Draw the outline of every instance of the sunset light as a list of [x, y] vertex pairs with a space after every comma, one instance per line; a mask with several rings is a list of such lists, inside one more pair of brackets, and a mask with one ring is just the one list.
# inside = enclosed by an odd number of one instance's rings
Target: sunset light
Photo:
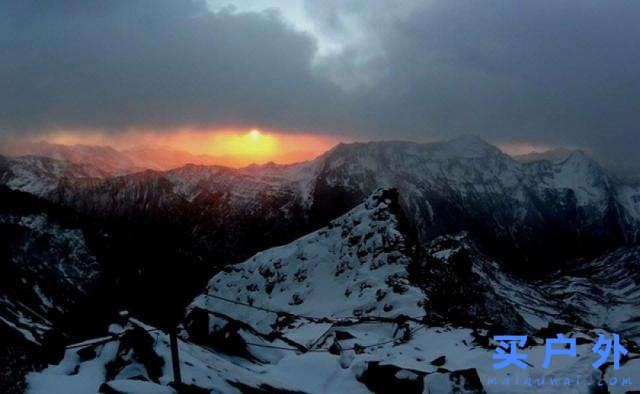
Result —
[[222, 165], [232, 167], [242, 167], [252, 164], [263, 164], [269, 162], [284, 164], [310, 160], [325, 152], [338, 143], [351, 140], [333, 136], [304, 132], [281, 132], [257, 128], [247, 129], [198, 130], [184, 129], [163, 133], [151, 131], [134, 131], [122, 133], [56, 132], [38, 139], [53, 143], [71, 145], [75, 144], [109, 146], [119, 150], [136, 150], [142, 147], [152, 147], [161, 148], [165, 155], [174, 150], [174, 157], [154, 158], [159, 162], [165, 161], [169, 167], [177, 166], [177, 162], [210, 165]]
[[212, 154], [233, 157], [241, 161], [244, 159], [254, 162], [259, 162], [277, 159], [278, 154], [281, 150], [279, 139], [273, 135], [265, 134], [256, 129], [254, 129], [244, 134], [226, 133], [213, 134]]

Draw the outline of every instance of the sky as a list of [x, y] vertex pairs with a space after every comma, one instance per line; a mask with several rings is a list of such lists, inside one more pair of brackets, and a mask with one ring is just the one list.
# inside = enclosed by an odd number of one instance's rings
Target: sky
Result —
[[56, 133], [117, 136], [136, 132], [166, 136], [181, 130], [271, 130], [274, 135], [316, 135], [334, 141], [395, 139], [429, 141], [470, 133], [515, 151], [560, 146], [584, 149], [605, 160], [636, 161], [640, 142], [640, 1], [550, 0], [496, 1], [446, 0], [278, 0], [127, 0], [97, 1], [7, 0], [0, 3], [0, 135], [10, 138], [47, 136]]

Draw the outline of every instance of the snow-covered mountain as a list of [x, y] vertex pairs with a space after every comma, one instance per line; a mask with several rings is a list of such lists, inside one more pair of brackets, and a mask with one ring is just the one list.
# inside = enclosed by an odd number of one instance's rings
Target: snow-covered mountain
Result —
[[[226, 262], [238, 262], [261, 249], [286, 242], [323, 225], [357, 205], [379, 187], [395, 187], [399, 192], [402, 206], [423, 242], [439, 236], [465, 231], [508, 261], [538, 260], [539, 270], [547, 271], [576, 256], [597, 254], [614, 247], [638, 242], [640, 223], [640, 186], [624, 184], [608, 175], [604, 169], [582, 152], [576, 151], [559, 161], [542, 160], [520, 163], [477, 137], [462, 137], [449, 141], [425, 144], [405, 142], [381, 142], [342, 144], [312, 161], [294, 165], [252, 166], [239, 170], [222, 167], [190, 165], [169, 171], [150, 171], [98, 180], [87, 178], [74, 183], [64, 182], [55, 176], [35, 181], [18, 173], [2, 176], [2, 182], [13, 188], [31, 191], [51, 200], [95, 216], [123, 218], [157, 216], [168, 211], [181, 221], [184, 231], [192, 234], [203, 259], [209, 259], [215, 249], [227, 256]], [[513, 268], [527, 270], [535, 265], [518, 263]], [[237, 241], [248, 239], [265, 240], [256, 244]]]
[[276, 324], [278, 316], [267, 312], [262, 313], [252, 308], [241, 308], [234, 304], [211, 297], [222, 297], [249, 304], [256, 307], [281, 310], [298, 315], [319, 316], [317, 320], [328, 319], [339, 319], [343, 316], [362, 316], [395, 317], [401, 314], [421, 320], [424, 315], [424, 295], [421, 290], [409, 284], [409, 271], [415, 249], [400, 212], [395, 190], [381, 190], [376, 192], [363, 203], [325, 227], [296, 240], [289, 244], [260, 252], [244, 263], [234, 265], [214, 277], [208, 284], [208, 292], [194, 302], [191, 307], [212, 310], [238, 321], [248, 322], [264, 335], [269, 335]]
[[102, 264], [114, 268], [120, 284], [130, 282], [120, 297], [138, 296], [141, 287], [153, 292], [161, 288], [163, 279], [175, 276], [175, 267], [184, 276], [175, 292], [177, 300], [187, 301], [205, 283], [206, 277], [228, 264], [242, 262], [259, 251], [290, 242], [323, 226], [362, 202], [379, 187], [394, 187], [399, 193], [399, 204], [422, 245], [440, 237], [466, 232], [470, 242], [502, 270], [523, 275], [544, 277], [579, 257], [594, 257], [618, 247], [637, 245], [640, 234], [640, 186], [622, 183], [612, 178], [593, 160], [581, 152], [574, 152], [558, 163], [545, 160], [520, 163], [478, 138], [463, 137], [454, 140], [435, 143], [383, 142], [342, 144], [314, 160], [294, 165], [267, 165], [233, 169], [223, 167], [190, 165], [168, 171], [147, 171], [115, 177], [92, 172], [87, 167], [49, 159], [36, 158], [4, 159], [0, 165], [0, 182], [13, 189], [27, 191], [85, 215], [88, 220], [111, 235], [104, 249]]
[[441, 236], [425, 244], [419, 244], [398, 203], [399, 198], [395, 189], [377, 191], [363, 203], [323, 228], [300, 238], [289, 244], [260, 252], [245, 262], [229, 267], [212, 278], [207, 287], [207, 292], [193, 301], [191, 308], [212, 310], [233, 320], [248, 323], [263, 335], [272, 335], [280, 316], [248, 307], [241, 307], [227, 300], [248, 304], [254, 307], [331, 320], [347, 316], [358, 318], [369, 316], [393, 318], [401, 315], [438, 324], [450, 324], [534, 333], [551, 323], [584, 327], [605, 327], [620, 333], [629, 339], [640, 340], [635, 323], [640, 317], [640, 290], [637, 285], [640, 280], [640, 247], [621, 248], [593, 259], [577, 259], [544, 280], [529, 280], [503, 270], [500, 263], [483, 253], [465, 233]]
[[[560, 163], [545, 161], [520, 164], [494, 147], [474, 137], [465, 137], [446, 142], [429, 144], [395, 143], [378, 143], [343, 145], [330, 152], [316, 184], [316, 189], [340, 190], [342, 194], [351, 194], [359, 198], [380, 186], [392, 186], [398, 188], [409, 217], [416, 224], [421, 240], [428, 240], [440, 235], [468, 231], [475, 237], [480, 237], [488, 245], [497, 243], [498, 250], [507, 251], [511, 246], [526, 251], [525, 255], [538, 252], [542, 244], [554, 249], [557, 256], [570, 255], [577, 249], [584, 253], [593, 246], [606, 248], [627, 241], [636, 242], [635, 236], [640, 218], [637, 214], [637, 203], [631, 203], [620, 195], [616, 184], [597, 163], [578, 151]], [[524, 255], [516, 252], [515, 257]]]
[[70, 187], [69, 185], [82, 180], [90, 182], [107, 177], [108, 174], [90, 165], [80, 165], [66, 161], [37, 156], [23, 156], [16, 158], [7, 158], [0, 156], [0, 183], [10, 188], [43, 197], [62, 187]]
[[118, 150], [109, 146], [76, 144], [70, 145], [50, 143], [45, 141], [35, 142], [21, 141], [23, 142], [5, 142], [0, 149], [0, 154], [12, 157], [37, 156], [68, 162], [78, 165], [91, 167], [97, 169], [103, 173], [113, 176], [123, 175], [143, 171], [147, 169], [160, 170], [167, 170], [180, 167], [189, 164], [212, 164], [216, 162], [216, 158], [208, 155], [197, 155], [163, 146], [155, 146], [145, 145], [125, 150]]
[[[402, 385], [404, 375], [411, 375], [420, 392], [446, 393], [456, 392], [452, 382], [460, 382], [455, 376], [465, 371], [467, 382], [476, 381], [481, 385], [459, 392], [520, 392], [509, 388], [487, 387], [488, 378], [497, 375], [488, 362], [495, 343], [486, 340], [493, 333], [512, 332], [527, 333], [531, 338], [533, 376], [542, 377], [575, 374], [594, 379], [619, 375], [610, 368], [599, 371], [590, 368], [591, 342], [597, 335], [593, 327], [619, 333], [631, 350], [640, 339], [635, 323], [640, 319], [640, 295], [637, 284], [640, 260], [640, 248], [622, 248], [592, 260], [577, 260], [545, 281], [524, 279], [504, 271], [499, 264], [481, 251], [466, 233], [438, 237], [425, 244], [420, 244], [399, 205], [400, 195], [394, 190], [377, 190], [363, 203], [323, 228], [286, 245], [260, 252], [243, 263], [230, 267], [212, 278], [205, 293], [194, 300], [189, 309], [186, 324], [189, 340], [228, 356], [243, 357], [254, 363], [267, 363], [264, 375], [293, 374], [293, 364], [321, 366], [313, 357], [314, 351], [336, 353], [334, 360], [322, 360], [331, 367], [346, 369], [338, 380], [341, 389], [374, 391]], [[544, 352], [544, 339], [552, 331], [579, 338], [581, 357], [550, 373], [539, 368]], [[295, 356], [275, 355], [259, 345], [291, 347], [307, 351]], [[325, 392], [308, 382], [289, 379], [283, 387], [309, 392]], [[640, 372], [640, 362], [623, 362], [623, 371], [631, 376]], [[376, 375], [392, 370], [385, 383], [376, 382]], [[472, 329], [437, 329], [451, 324]], [[589, 387], [576, 387], [574, 392], [591, 392]], [[436, 360], [443, 360], [439, 370]]]
[[[528, 376], [545, 380], [571, 376], [573, 393], [589, 393], [601, 379], [640, 376], [640, 355], [634, 341], [639, 339], [632, 323], [640, 317], [637, 287], [638, 248], [621, 249], [591, 261], [577, 261], [548, 281], [530, 281], [506, 272], [478, 248], [466, 233], [440, 236], [423, 245], [399, 204], [400, 196], [395, 189], [378, 189], [362, 203], [328, 225], [283, 246], [268, 249], [213, 276], [204, 293], [196, 297], [188, 308], [179, 346], [183, 380], [195, 392], [242, 393], [246, 392], [359, 393], [387, 393], [391, 390], [424, 393], [522, 393], [530, 387], [501, 384], [521, 372], [516, 366], [498, 372], [492, 366], [496, 343], [491, 339], [494, 334], [514, 333], [527, 334]], [[166, 335], [133, 319], [126, 325], [113, 325], [109, 331], [119, 339], [104, 338], [86, 342], [67, 351], [61, 363], [28, 376], [29, 393], [74, 392], [103, 390], [127, 393], [175, 391], [167, 386], [172, 381], [169, 341]], [[599, 333], [609, 336], [611, 332], [619, 332], [629, 353], [621, 362], [621, 369], [614, 371], [610, 363], [599, 369], [591, 368], [597, 357], [591, 350]], [[542, 368], [545, 352], [544, 339], [559, 333], [577, 339], [577, 357], [555, 358], [552, 370]], [[607, 392], [618, 393], [640, 389], [640, 383], [633, 378], [630, 385], [610, 385]], [[578, 375], [584, 384], [574, 382]]]
[[147, 167], [140, 166], [138, 161], [134, 158], [109, 146], [85, 145], [77, 144], [71, 145], [57, 144], [42, 141], [38, 142], [18, 142], [6, 144], [1, 150], [0, 153], [6, 155], [13, 157], [30, 156], [38, 156], [67, 162], [82, 166], [89, 166], [98, 169], [106, 174], [113, 175], [120, 175], [142, 170]]
[[640, 317], [640, 247], [623, 247], [590, 259], [577, 259], [543, 280], [523, 278], [504, 271], [500, 264], [481, 252], [465, 233], [456, 235], [439, 237], [426, 245], [418, 271], [410, 278], [424, 289], [428, 298], [427, 311], [431, 318], [443, 324], [450, 323], [521, 332], [535, 333], [552, 323], [559, 326], [589, 328], [594, 327], [608, 329], [640, 344], [640, 337], [637, 322]]
[[21, 375], [42, 361], [42, 344], [52, 337], [62, 335], [58, 324], [65, 315], [87, 296], [96, 284], [101, 271], [95, 257], [89, 248], [82, 230], [76, 227], [73, 219], [51, 207], [45, 202], [27, 194], [0, 187], [0, 236], [3, 240], [0, 244], [0, 325], [2, 353], [0, 357], [0, 392], [13, 392], [19, 388]]

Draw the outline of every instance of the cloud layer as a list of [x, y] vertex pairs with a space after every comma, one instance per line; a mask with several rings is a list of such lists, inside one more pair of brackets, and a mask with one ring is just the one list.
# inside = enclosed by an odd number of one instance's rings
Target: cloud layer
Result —
[[4, 2], [0, 10], [5, 19], [0, 24], [0, 47], [4, 53], [1, 71], [0, 117], [2, 129], [38, 132], [46, 128], [74, 129], [125, 130], [129, 128], [170, 128], [179, 126], [202, 127], [241, 124], [256, 124], [267, 127], [288, 128], [314, 127], [327, 128], [333, 125], [326, 119], [339, 116], [341, 108], [338, 104], [340, 91], [328, 80], [312, 73], [310, 62], [315, 52], [314, 38], [292, 30], [274, 13], [253, 13], [235, 14], [230, 11], [210, 12], [203, 2], [172, 0], [116, 0], [79, 2]]
[[[549, 0], [529, 1], [385, 1], [381, 0], [325, 1], [300, 0], [295, 13], [306, 10], [306, 28], [275, 9], [263, 12], [215, 7], [201, 1], [173, 0], [116, 0], [108, 2], [12, 1], [0, 3], [0, 130], [6, 134], [36, 133], [58, 129], [117, 131], [136, 129], [208, 128], [240, 126], [341, 133], [366, 138], [403, 138], [423, 140], [465, 133], [478, 134], [495, 142], [580, 146], [609, 157], [633, 156], [640, 147], [640, 23], [640, 3], [632, 1]], [[333, 48], [319, 54], [318, 46]]]

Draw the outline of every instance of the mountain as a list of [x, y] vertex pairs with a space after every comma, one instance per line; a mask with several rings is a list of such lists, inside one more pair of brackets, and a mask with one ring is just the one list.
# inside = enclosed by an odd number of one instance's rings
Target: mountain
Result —
[[[98, 180], [86, 179], [71, 184], [59, 181], [57, 187], [48, 186], [37, 192], [40, 196], [96, 217], [116, 218], [136, 225], [142, 222], [179, 227], [180, 232], [190, 234], [188, 247], [198, 260], [220, 260], [219, 265], [239, 261], [262, 249], [284, 243], [321, 226], [355, 206], [379, 187], [396, 187], [401, 195], [401, 204], [422, 242], [439, 236], [466, 231], [493, 255], [498, 255], [511, 269], [541, 276], [574, 257], [593, 256], [615, 247], [637, 243], [640, 225], [640, 186], [621, 182], [611, 177], [599, 164], [578, 150], [559, 162], [545, 160], [520, 163], [476, 137], [461, 137], [450, 141], [425, 144], [405, 142], [381, 142], [341, 144], [313, 161], [292, 165], [268, 165], [234, 169], [224, 167], [191, 165], [167, 171], [150, 171]], [[2, 177], [2, 182], [18, 189], [23, 189], [19, 175]], [[168, 223], [157, 223], [167, 212], [171, 213]], [[47, 185], [57, 182], [54, 178]]]
[[426, 305], [430, 319], [441, 324], [454, 324], [500, 331], [538, 333], [550, 324], [560, 327], [579, 327], [585, 329], [597, 327], [609, 330], [636, 342], [640, 342], [640, 332], [637, 328], [637, 321], [640, 317], [640, 289], [637, 285], [640, 281], [640, 247], [623, 247], [593, 258], [576, 259], [542, 280], [531, 280], [504, 271], [498, 261], [482, 253], [466, 233], [439, 237], [425, 245], [418, 264], [418, 269], [409, 279], [423, 289], [429, 300]]
[[70, 145], [49, 143], [44, 141], [38, 142], [16, 142], [7, 144], [3, 149], [1, 153], [12, 157], [29, 156], [38, 156], [72, 163], [77, 165], [94, 167], [106, 174], [113, 175], [119, 175], [139, 171], [145, 168], [139, 165], [136, 159], [111, 147], [106, 146], [84, 145], [78, 144]]
[[467, 233], [441, 236], [425, 244], [418, 243], [415, 234], [399, 204], [399, 195], [395, 189], [378, 189], [363, 203], [323, 228], [302, 237], [289, 244], [260, 252], [245, 262], [228, 267], [210, 280], [206, 292], [191, 304], [190, 310], [215, 310], [217, 318], [247, 323], [263, 335], [273, 337], [279, 328], [277, 315], [252, 308], [240, 307], [232, 302], [245, 303], [257, 308], [282, 311], [294, 315], [315, 316], [316, 320], [335, 319], [350, 316], [356, 319], [371, 316], [378, 318], [396, 318], [401, 315], [433, 324], [457, 324], [468, 327], [535, 333], [550, 324], [584, 327], [606, 327], [622, 334], [628, 339], [640, 340], [640, 334], [634, 323], [640, 316], [640, 291], [636, 285], [640, 280], [640, 247], [627, 247], [614, 250], [596, 258], [575, 260], [543, 281], [526, 279], [503, 270], [500, 263], [481, 251]]
[[[187, 311], [178, 346], [183, 378], [188, 392], [385, 393], [395, 390], [406, 392], [450, 393], [519, 392], [523, 387], [500, 387], [505, 378], [513, 379], [513, 368], [497, 371], [492, 366], [496, 343], [489, 337], [507, 332], [527, 333], [528, 374], [537, 378], [580, 377], [586, 382], [611, 381], [611, 377], [635, 377], [640, 372], [639, 349], [629, 338], [638, 339], [632, 323], [638, 316], [637, 274], [640, 249], [621, 249], [589, 262], [579, 261], [547, 283], [526, 280], [502, 271], [497, 263], [482, 253], [465, 233], [438, 237], [422, 245], [399, 203], [401, 197], [395, 189], [378, 189], [359, 205], [322, 228], [284, 245], [266, 250], [213, 276], [204, 292], [193, 300]], [[62, 362], [28, 376], [30, 393], [72, 392], [113, 391], [127, 393], [171, 391], [169, 338], [166, 334], [135, 319], [108, 328], [118, 339], [103, 338], [87, 341], [67, 350]], [[622, 342], [630, 352], [616, 372], [609, 363], [598, 369], [591, 368], [593, 342], [599, 333], [609, 336], [613, 332], [591, 327], [592, 323], [602, 327], [603, 318], [607, 330], [619, 330], [625, 323], [632, 331], [624, 331]], [[546, 337], [560, 332], [577, 340], [577, 357], [556, 360], [552, 371], [542, 368]], [[573, 382], [572, 389], [577, 393], [592, 393], [590, 386]], [[640, 389], [635, 381], [624, 389]], [[567, 296], [576, 297], [568, 308]]]
[[[607, 171], [624, 182], [629, 183], [636, 184], [640, 183], [640, 167], [636, 162], [634, 157], [600, 157], [599, 161]], [[525, 163], [536, 161], [547, 160], [555, 163], [563, 161], [571, 155], [575, 150], [563, 148], [556, 148], [541, 152], [533, 152], [526, 154], [512, 156], [517, 161]]]
[[163, 146], [154, 146], [146, 145], [124, 150], [118, 150], [110, 146], [88, 145], [76, 144], [70, 145], [49, 143], [44, 141], [36, 142], [23, 142], [7, 142], [0, 150], [0, 154], [11, 157], [34, 156], [50, 158], [96, 169], [111, 176], [125, 175], [150, 169], [155, 170], [167, 170], [180, 167], [189, 164], [210, 165], [216, 163], [217, 158], [207, 155], [196, 155], [183, 151]]
[[72, 215], [28, 194], [0, 187], [0, 198], [3, 202], [0, 208], [0, 236], [3, 240], [0, 246], [0, 325], [2, 354], [0, 358], [0, 392], [20, 392], [20, 378], [42, 361], [43, 344], [62, 334], [61, 322], [69, 312], [78, 307], [82, 301], [90, 295], [100, 277], [101, 269], [87, 243], [85, 236]]
[[192, 304], [191, 308], [211, 309], [236, 321], [247, 322], [264, 335], [270, 335], [273, 326], [277, 325], [277, 316], [250, 308], [238, 308], [236, 304], [209, 298], [213, 296], [223, 297], [262, 308], [283, 310], [289, 313], [339, 320], [341, 316], [361, 316], [392, 317], [403, 314], [420, 320], [424, 314], [424, 296], [420, 290], [409, 285], [409, 271], [416, 245], [407, 232], [409, 228], [399, 208], [396, 191], [383, 189], [377, 191], [366, 200], [343, 216], [330, 222], [328, 226], [300, 238], [289, 244], [260, 252], [244, 263], [234, 265], [215, 276], [207, 286], [208, 292]]
[[617, 185], [596, 162], [579, 152], [556, 164], [545, 161], [520, 164], [494, 147], [474, 137], [465, 137], [446, 142], [429, 144], [397, 143], [379, 143], [343, 145], [330, 152], [316, 184], [317, 189], [332, 190], [359, 199], [379, 186], [397, 187], [403, 199], [402, 203], [417, 227], [421, 240], [428, 240], [440, 235], [466, 231], [507, 258], [518, 259], [541, 252], [540, 244], [554, 249], [554, 256], [539, 255], [539, 260], [547, 260], [552, 267], [575, 253], [595, 253], [625, 242], [636, 242], [636, 230], [638, 226], [637, 205], [624, 200], [616, 189]]
[[37, 196], [46, 196], [61, 187], [67, 187], [77, 181], [84, 180], [88, 183], [108, 177], [108, 174], [90, 165], [80, 165], [66, 161], [37, 156], [25, 156], [14, 158], [7, 158], [0, 156], [0, 183], [12, 189], [30, 193]]
[[[577, 256], [596, 255], [611, 248], [637, 242], [640, 213], [640, 187], [621, 183], [612, 178], [594, 161], [580, 152], [574, 152], [561, 162], [537, 161], [524, 164], [515, 161], [494, 147], [475, 137], [462, 137], [454, 140], [427, 144], [403, 142], [385, 142], [341, 144], [313, 161], [292, 165], [267, 165], [233, 169], [223, 167], [190, 165], [167, 171], [145, 171], [122, 176], [110, 176], [90, 166], [39, 157], [3, 159], [0, 165], [0, 182], [15, 190], [27, 191], [82, 213], [113, 228], [114, 250], [158, 249], [157, 239], [164, 239], [168, 250], [182, 251], [174, 259], [218, 266], [241, 261], [259, 250], [288, 242], [323, 225], [357, 205], [379, 187], [395, 187], [399, 192], [401, 205], [423, 243], [442, 235], [465, 231], [485, 249], [513, 268], [525, 270], [540, 268], [546, 272]], [[150, 242], [139, 242], [142, 236]], [[125, 254], [122, 259], [133, 260]]]

